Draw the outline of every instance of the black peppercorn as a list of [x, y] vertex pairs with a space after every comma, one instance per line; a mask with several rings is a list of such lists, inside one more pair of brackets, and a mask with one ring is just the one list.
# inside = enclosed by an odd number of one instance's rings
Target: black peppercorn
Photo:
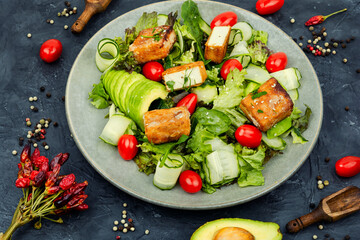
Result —
[[51, 93], [47, 92], [49, 93], [46, 93], [46, 97], [50, 98], [51, 97]]
[[66, 1], [64, 2], [65, 6], [70, 7], [70, 5], [71, 5], [69, 1]]
[[44, 147], [48, 144], [44, 141], [42, 144]]
[[327, 156], [325, 159], [325, 162], [329, 162], [330, 160], [329, 156], [328, 158]]
[[350, 240], [350, 236], [348, 235], [347, 234], [344, 238], [344, 240]]
[[345, 42], [350, 43], [351, 41], [351, 39], [349, 38], [345, 40], [347, 41]]
[[31, 110], [34, 112], [38, 112], [38, 108], [36, 107], [35, 107]]
[[349, 111], [349, 106], [346, 106], [345, 109], [345, 111]]
[[50, 123], [52, 122], [52, 120], [53, 119], [49, 118], [45, 120], [49, 121], [47, 122]]
[[319, 175], [315, 178], [318, 180], [322, 180], [322, 176]]
[[313, 209], [314, 208], [317, 206], [313, 203], [310, 203], [309, 207]]
[[346, 44], [342, 43], [344, 44], [341, 44], [342, 49], [343, 48], [346, 48]]
[[54, 122], [53, 124], [55, 128], [56, 127], [58, 126], [58, 122]]
[[323, 235], [327, 238], [331, 236], [328, 234]]
[[356, 72], [359, 73], [360, 73], [360, 69], [357, 69]]
[[62, 96], [62, 101], [65, 102], [65, 96]]
[[355, 37], [353, 36], [349, 39], [354, 40], [355, 40]]
[[297, 39], [295, 38], [293, 38], [293, 41], [297, 42]]

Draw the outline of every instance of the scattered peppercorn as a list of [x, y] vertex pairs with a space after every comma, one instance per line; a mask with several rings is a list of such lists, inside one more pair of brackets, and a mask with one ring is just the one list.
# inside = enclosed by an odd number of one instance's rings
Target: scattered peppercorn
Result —
[[293, 38], [293, 41], [297, 42], [297, 38]]
[[120, 236], [116, 236], [116, 239], [118, 240], [122, 238]]
[[310, 203], [309, 207], [312, 209], [316, 207], [317, 206], [313, 203]]
[[346, 44], [344, 43], [342, 44], [341, 45], [342, 48], [346, 48]]
[[54, 127], [58, 127], [58, 122], [55, 122], [53, 123]]
[[345, 57], [343, 60], [343, 63], [347, 63], [348, 61]]
[[291, 18], [290, 21], [290, 23], [293, 23], [291, 24], [295, 23], [295, 19], [293, 18]]
[[350, 236], [348, 235], [347, 234], [344, 238], [344, 240], [350, 240]]
[[127, 203], [123, 203], [123, 207], [127, 207]]
[[318, 238], [317, 235], [313, 235], [313, 238], [314, 240]]
[[17, 151], [15, 150], [13, 150], [12, 153], [12, 155], [16, 156], [17, 155]]
[[50, 23], [50, 19], [47, 19], [46, 22], [49, 23]]
[[314, 30], [312, 33], [313, 36], [317, 35], [317, 34]]
[[29, 32], [27, 35], [28, 38], [31, 38], [32, 36], [31, 32], [30, 34]]
[[146, 236], [147, 235], [151, 232], [147, 229], [145, 231]]
[[324, 228], [323, 225], [319, 225], [318, 228], [320, 230], [322, 230]]
[[349, 106], [346, 106], [345, 109], [345, 111], [349, 111]]
[[54, 20], [50, 20], [50, 24], [54, 24]]
[[322, 180], [322, 176], [318, 175], [316, 178], [318, 181], [321, 180]]
[[328, 158], [327, 156], [325, 159], [325, 162], [329, 162], [330, 160], [329, 156]]
[[38, 112], [38, 108], [36, 107], [35, 107], [31, 110], [34, 112]]
[[116, 232], [118, 230], [116, 226], [113, 226], [113, 231]]
[[44, 147], [48, 144], [44, 141], [42, 144]]
[[314, 29], [313, 25], [312, 27], [311, 25], [309, 28], [309, 31], [313, 31]]
[[359, 73], [360, 73], [360, 69], [357, 69], [356, 72]]
[[64, 4], [68, 7], [72, 6], [71, 5], [69, 1], [65, 1]]
[[331, 236], [328, 234], [323, 235], [327, 238]]
[[45, 87], [43, 86], [41, 86], [40, 89], [41, 92], [44, 92], [45, 91]]
[[47, 92], [49, 93], [46, 93], [46, 97], [49, 98], [51, 97], [51, 93]]
[[324, 183], [325, 186], [328, 186], [329, 185], [329, 181], [327, 180], [325, 180]]
[[62, 96], [62, 101], [65, 102], [65, 96]]
[[68, 25], [64, 25], [64, 29], [67, 30], [68, 29]]

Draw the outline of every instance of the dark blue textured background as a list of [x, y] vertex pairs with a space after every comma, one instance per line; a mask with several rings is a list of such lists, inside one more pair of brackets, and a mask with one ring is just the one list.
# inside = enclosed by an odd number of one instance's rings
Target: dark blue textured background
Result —
[[[319, 231], [316, 224], [297, 234], [292, 235], [285, 232], [285, 226], [287, 222], [310, 211], [309, 203], [317, 203], [324, 197], [344, 187], [351, 185], [360, 186], [360, 175], [347, 179], [340, 178], [335, 174], [334, 167], [336, 160], [347, 155], [360, 155], [360, 74], [355, 71], [360, 68], [359, 32], [360, 14], [360, 2], [356, 0], [328, 1], [324, 0], [288, 0], [280, 11], [265, 18], [278, 26], [291, 36], [297, 38], [302, 35], [307, 39], [312, 35], [303, 24], [309, 17], [319, 14], [326, 14], [347, 7], [347, 12], [330, 18], [322, 25], [327, 28], [328, 38], [345, 39], [353, 36], [357, 39], [349, 44], [346, 49], [338, 48], [336, 54], [325, 58], [309, 56], [321, 83], [324, 99], [324, 120], [318, 143], [302, 168], [284, 184], [272, 192], [249, 203], [219, 210], [203, 211], [186, 211], [163, 208], [136, 199], [122, 192], [103, 179], [87, 162], [77, 148], [69, 132], [65, 115], [65, 108], [61, 98], [65, 93], [66, 80], [71, 67], [78, 53], [91, 36], [112, 19], [137, 7], [158, 1], [152, 0], [113, 0], [106, 12], [95, 16], [81, 34], [75, 36], [68, 30], [62, 29], [65, 24], [71, 26], [84, 8], [84, 2], [80, 0], [71, 0], [72, 6], [77, 6], [78, 14], [68, 17], [57, 18], [57, 13], [65, 7], [63, 1], [35, 0], [31, 1], [21, 0], [14, 1], [0, 0], [0, 134], [0, 232], [4, 232], [11, 222], [11, 218], [22, 192], [13, 185], [16, 178], [18, 157], [11, 156], [12, 150], [22, 151], [17, 139], [21, 136], [26, 138], [26, 134], [29, 129], [25, 126], [25, 118], [30, 117], [34, 123], [44, 116], [60, 123], [58, 128], [50, 127], [46, 136], [50, 149], [45, 153], [49, 158], [60, 152], [70, 152], [71, 158], [64, 166], [63, 173], [74, 172], [79, 181], [89, 180], [87, 204], [91, 205], [89, 211], [63, 216], [64, 224], [57, 224], [44, 220], [42, 230], [35, 230], [31, 223], [16, 232], [12, 239], [115, 239], [116, 234], [122, 235], [121, 239], [189, 239], [192, 233], [201, 225], [210, 220], [227, 217], [236, 217], [275, 222], [280, 225], [285, 239], [311, 239], [313, 234], [318, 235], [321, 240], [326, 232], [338, 240], [348, 234], [354, 239], [360, 239], [360, 214], [358, 213], [334, 223], [324, 223], [324, 229]], [[64, 49], [60, 60], [51, 64], [46, 64], [39, 58], [38, 54], [41, 43], [50, 38], [57, 38], [62, 42]], [[134, 219], [136, 231], [125, 234], [112, 232], [113, 220], [120, 220], [123, 202], [127, 203], [128, 216]], [[224, 1], [255, 13], [255, 1], [239, 0]], [[317, 190], [316, 175], [321, 175], [331, 183], [322, 190]], [[28, 102], [29, 96], [37, 96], [39, 100], [33, 103]], [[29, 109], [32, 104], [40, 109], [36, 114]], [[46, 24], [46, 19], [54, 19], [54, 25]], [[47, 87], [44, 94], [39, 91], [40, 86]], [[150, 235], [144, 235], [145, 228], [150, 230]], [[290, 18], [296, 18], [295, 24], [290, 24]], [[52, 98], [46, 98], [46, 92], [51, 92]], [[30, 40], [26, 36], [29, 31], [33, 35]], [[349, 59], [347, 64], [342, 63], [343, 58]], [[331, 159], [328, 164], [324, 160], [327, 156]], [[349, 106], [349, 111], [344, 110], [345, 106]]]

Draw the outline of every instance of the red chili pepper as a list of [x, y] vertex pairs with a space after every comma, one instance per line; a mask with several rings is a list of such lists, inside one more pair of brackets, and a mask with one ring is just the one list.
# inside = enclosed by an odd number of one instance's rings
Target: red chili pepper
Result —
[[88, 183], [89, 182], [85, 181], [82, 183], [78, 183], [74, 185], [69, 189], [62, 194], [61, 196], [54, 200], [54, 202], [55, 206], [59, 208], [60, 207], [65, 206], [67, 202], [72, 198], [70, 197], [77, 195], [81, 192], [85, 190], [85, 189], [88, 185]]
[[85, 200], [88, 196], [89, 195], [75, 195], [66, 205], [67, 208], [75, 208], [81, 205]]
[[45, 184], [46, 187], [50, 187], [54, 185], [56, 181], [58, 174], [59, 176], [60, 168], [61, 168], [60, 164], [56, 164], [53, 169], [53, 171], [49, 175]]
[[46, 161], [42, 163], [40, 169], [40, 171], [44, 171], [46, 174], [49, 170], [49, 165], [48, 161]]
[[31, 160], [33, 163], [35, 159], [39, 157], [40, 157], [40, 152], [39, 148], [35, 148], [35, 149], [31, 156]]
[[63, 153], [61, 160], [60, 159], [59, 163], [61, 166], [68, 160], [70, 154], [68, 153]]
[[36, 176], [39, 172], [40, 171], [33, 170], [30, 175], [30, 180], [34, 180]]
[[34, 158], [33, 157], [32, 161], [35, 166], [39, 168], [41, 167], [43, 163], [47, 163], [48, 165], [49, 159], [44, 156], [39, 156]]
[[31, 192], [28, 196], [27, 201], [30, 201], [32, 197], [32, 193]]
[[58, 186], [54, 186], [50, 187], [46, 187], [45, 190], [44, 194], [47, 195], [52, 195], [56, 193], [60, 190], [60, 187]]
[[50, 168], [52, 171], [57, 163], [58, 165], [61, 159], [63, 154], [61, 153], [57, 154], [51, 161], [50, 164]]
[[18, 188], [25, 188], [29, 187], [30, 183], [30, 179], [25, 177], [26, 178], [18, 178], [15, 183], [15, 186]]
[[84, 211], [88, 209], [89, 207], [87, 204], [83, 203], [73, 209], [80, 211]]
[[41, 186], [44, 181], [45, 181], [46, 177], [46, 173], [47, 172], [41, 171], [35, 176], [34, 182], [34, 186], [37, 187]]
[[347, 10], [347, 8], [341, 10], [325, 16], [321, 15], [317, 15], [310, 18], [305, 24], [307, 26], [315, 25], [319, 24], [323, 22], [329, 17], [338, 13], [343, 12]]
[[26, 160], [25, 158], [25, 161], [23, 169], [23, 173], [24, 177], [25, 177], [29, 178], [33, 169], [31, 161], [28, 157]]
[[20, 156], [20, 160], [23, 164], [27, 158], [29, 158], [30, 153], [31, 149], [31, 146], [29, 145], [25, 145], [25, 147], [24, 147]]
[[75, 181], [75, 176], [74, 174], [70, 174], [66, 176], [61, 180], [61, 183], [60, 181], [59, 185], [62, 190], [67, 190], [72, 186]]

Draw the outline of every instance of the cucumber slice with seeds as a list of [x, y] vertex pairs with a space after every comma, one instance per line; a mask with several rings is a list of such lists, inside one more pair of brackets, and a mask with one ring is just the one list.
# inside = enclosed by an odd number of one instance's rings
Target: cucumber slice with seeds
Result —
[[253, 34], [253, 29], [251, 25], [249, 23], [245, 22], [238, 22], [231, 28], [233, 29], [240, 30], [242, 33], [242, 39], [243, 41], [247, 41], [250, 40]]
[[245, 75], [245, 79], [252, 81], [256, 83], [261, 84], [265, 83], [267, 80], [271, 78], [271, 76], [267, 71], [260, 67], [253, 64], [249, 64], [249, 65], [246, 69], [247, 74]]
[[300, 85], [299, 80], [301, 79], [301, 75], [297, 68], [288, 68], [283, 70], [272, 73], [270, 75], [276, 79], [284, 88], [286, 90], [292, 90], [300, 87]]
[[118, 44], [112, 39], [107, 38], [103, 38], [105, 39], [100, 40], [97, 46], [97, 49], [95, 59], [96, 65], [99, 70], [99, 71], [103, 72], [111, 67], [116, 62], [120, 55], [120, 52]]

